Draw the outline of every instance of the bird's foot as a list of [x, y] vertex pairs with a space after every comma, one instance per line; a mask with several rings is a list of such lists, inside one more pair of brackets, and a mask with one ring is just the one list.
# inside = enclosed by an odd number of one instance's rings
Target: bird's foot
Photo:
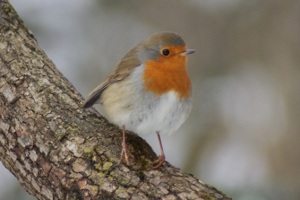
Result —
[[153, 167], [153, 169], [157, 169], [161, 166], [162, 166], [165, 161], [165, 155], [163, 154], [164, 155], [160, 155], [156, 160], [151, 163]]

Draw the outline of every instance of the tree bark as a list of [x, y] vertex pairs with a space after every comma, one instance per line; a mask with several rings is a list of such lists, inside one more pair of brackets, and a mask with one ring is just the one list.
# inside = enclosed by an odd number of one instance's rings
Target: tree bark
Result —
[[127, 166], [119, 162], [122, 138], [120, 129], [111, 124], [94, 110], [83, 110], [80, 106], [83, 98], [63, 76], [40, 48], [34, 37], [27, 29], [24, 24], [8, 1], [0, 0], [0, 7], [0, 147], [0, 158], [4, 165], [12, 172], [27, 191], [38, 199], [230, 199], [214, 188], [207, 185], [191, 175], [185, 174], [176, 168], [167, 163], [157, 170], [152, 170], [148, 165], [156, 157], [151, 148], [144, 140], [134, 134], [128, 134], [128, 146], [134, 160], [134, 165]]

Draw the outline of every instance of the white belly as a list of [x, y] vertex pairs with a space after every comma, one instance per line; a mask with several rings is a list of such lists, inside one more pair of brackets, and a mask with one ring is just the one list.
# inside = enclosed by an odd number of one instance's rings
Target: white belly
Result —
[[179, 99], [176, 92], [172, 91], [160, 96], [158, 96], [153, 93], [144, 91], [141, 73], [143, 72], [142, 67], [140, 65], [128, 79], [122, 81], [122, 83], [117, 83], [112, 85], [103, 92], [102, 97], [103, 107], [107, 118], [113, 123], [117, 125], [121, 128], [125, 124], [125, 128], [138, 134], [149, 134], [159, 132], [162, 134], [169, 134], [177, 130], [186, 119], [190, 112], [193, 98]]

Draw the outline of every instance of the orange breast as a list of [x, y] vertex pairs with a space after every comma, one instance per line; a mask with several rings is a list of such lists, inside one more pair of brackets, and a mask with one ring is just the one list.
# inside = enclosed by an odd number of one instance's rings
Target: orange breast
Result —
[[144, 77], [145, 85], [146, 89], [153, 92], [158, 95], [164, 94], [172, 90], [178, 93], [180, 98], [185, 98], [191, 96], [191, 84], [189, 76], [187, 72], [186, 65], [186, 55], [177, 54], [175, 55], [170, 55], [170, 57], [161, 55], [159, 59], [155, 60], [151, 60], [145, 63], [145, 68]]

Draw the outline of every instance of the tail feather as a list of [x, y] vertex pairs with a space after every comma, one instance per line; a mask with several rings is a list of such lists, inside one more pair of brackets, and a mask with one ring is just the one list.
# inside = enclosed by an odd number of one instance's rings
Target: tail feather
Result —
[[100, 98], [100, 94], [96, 95], [90, 96], [83, 102], [82, 106], [84, 109], [88, 108], [94, 105]]
[[84, 102], [83, 101], [82, 107], [84, 108], [88, 108], [92, 106], [96, 103], [100, 102], [101, 95], [104, 90], [106, 89], [109, 84], [109, 83], [110, 82], [106, 81], [96, 87], [88, 96]]

